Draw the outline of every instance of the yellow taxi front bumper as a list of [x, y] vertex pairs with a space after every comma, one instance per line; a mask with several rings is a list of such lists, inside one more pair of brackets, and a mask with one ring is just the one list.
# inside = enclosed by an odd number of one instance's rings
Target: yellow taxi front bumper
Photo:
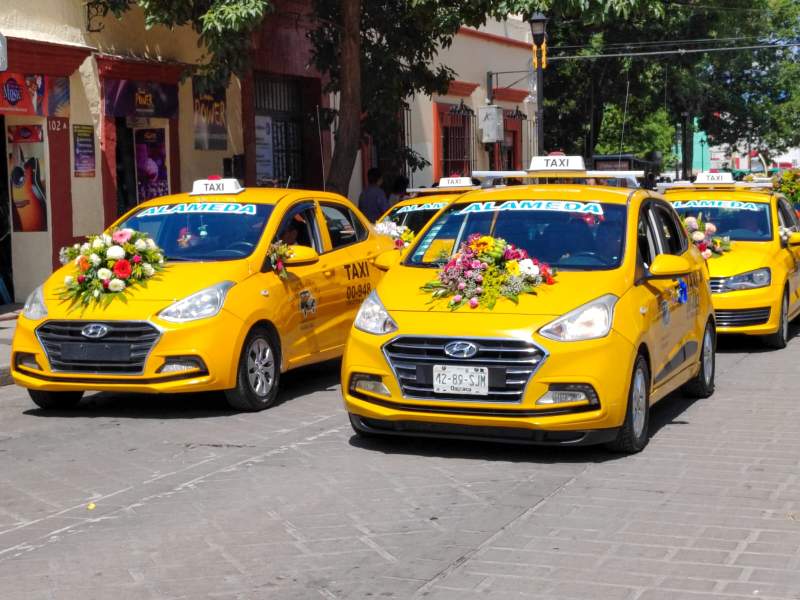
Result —
[[715, 314], [717, 333], [728, 334], [766, 335], [775, 333], [779, 329], [781, 305], [783, 294], [783, 288], [777, 285], [771, 285], [766, 287], [748, 290], [742, 290], [711, 294]]
[[[468, 401], [456, 401], [410, 396], [404, 392], [383, 347], [405, 333], [376, 336], [353, 329], [346, 348], [342, 368], [342, 389], [345, 405], [355, 429], [368, 432], [404, 435], [487, 439], [536, 444], [583, 444], [600, 443], [613, 440], [625, 417], [630, 376], [637, 348], [613, 330], [606, 338], [579, 342], [556, 342], [528, 334], [528, 339], [544, 350], [545, 356], [527, 382], [521, 400], [509, 403], [491, 395]], [[557, 405], [535, 404], [553, 385], [590, 385], [596, 395], [596, 401]], [[378, 376], [390, 394], [386, 395], [353, 388], [353, 375]], [[435, 337], [438, 329], [432, 328], [436, 316], [426, 315], [428, 326], [419, 328], [429, 337]], [[462, 337], [455, 335], [451, 339], [475, 339], [469, 335]]]
[[[117, 391], [135, 393], [162, 393], [197, 392], [230, 389], [234, 387], [237, 367], [244, 329], [241, 320], [224, 310], [214, 317], [187, 323], [175, 324], [154, 320], [134, 321], [159, 331], [156, 338], [147, 351], [142, 364], [110, 363], [104, 362], [76, 367], [59, 362], [50, 338], [42, 335], [44, 324], [74, 323], [77, 328], [83, 321], [52, 320], [33, 321], [20, 316], [12, 345], [11, 374], [16, 384], [29, 389], [48, 391]], [[182, 370], [171, 370], [166, 365], [176, 363], [183, 365]], [[133, 323], [133, 321], [110, 320], [105, 323]], [[76, 342], [86, 341], [77, 336]]]

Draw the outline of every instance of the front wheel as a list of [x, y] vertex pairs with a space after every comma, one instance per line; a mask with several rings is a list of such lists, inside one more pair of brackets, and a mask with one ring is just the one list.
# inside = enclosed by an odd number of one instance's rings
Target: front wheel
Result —
[[650, 382], [649, 369], [645, 357], [639, 353], [633, 367], [625, 420], [616, 440], [607, 445], [611, 450], [630, 454], [640, 452], [647, 444], [649, 440], [649, 404]]
[[765, 336], [765, 342], [768, 347], [775, 349], [781, 349], [785, 348], [788, 342], [789, 332], [789, 321], [788, 317], [789, 307], [789, 301], [788, 290], [784, 294], [782, 302], [778, 330], [773, 334]]
[[280, 377], [279, 356], [277, 350], [277, 345], [270, 331], [265, 328], [258, 327], [252, 330], [245, 339], [237, 370], [236, 387], [225, 392], [228, 403], [234, 409], [243, 411], [252, 412], [263, 410], [276, 403]]
[[715, 331], [713, 323], [709, 321], [706, 326], [703, 338], [700, 354], [700, 363], [699, 370], [696, 376], [684, 385], [684, 391], [690, 396], [696, 398], [708, 398], [714, 393], [715, 385]]
[[69, 409], [74, 407], [81, 399], [83, 395], [84, 391], [74, 391], [58, 392], [35, 390], [27, 390], [32, 401], [41, 408], [47, 410]]

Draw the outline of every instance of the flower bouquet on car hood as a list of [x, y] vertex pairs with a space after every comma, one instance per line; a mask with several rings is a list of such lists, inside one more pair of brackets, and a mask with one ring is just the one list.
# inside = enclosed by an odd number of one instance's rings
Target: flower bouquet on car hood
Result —
[[164, 260], [162, 251], [147, 234], [126, 228], [113, 230], [110, 234], [106, 233], [88, 237], [85, 243], [61, 248], [59, 256], [62, 264], [74, 263], [76, 270], [75, 274], [65, 276], [63, 287], [59, 291], [61, 298], [71, 302], [71, 305], [81, 305], [85, 307], [93, 304], [105, 307], [115, 299], [127, 302], [125, 294], [137, 286], [145, 287], [147, 281], [163, 270]]
[[720, 237], [714, 235], [717, 231], [716, 226], [710, 222], [704, 222], [699, 218], [689, 216], [683, 219], [683, 223], [692, 241], [706, 260], [715, 256], [719, 256], [731, 250], [730, 238], [726, 236]]
[[409, 246], [414, 239], [414, 233], [406, 225], [399, 225], [389, 219], [376, 223], [375, 228], [376, 233], [389, 236], [394, 242], [395, 249], [403, 249]]
[[502, 239], [473, 233], [457, 252], [440, 270], [436, 280], [427, 283], [420, 289], [432, 295], [432, 301], [449, 298], [448, 306], [452, 311], [466, 305], [473, 309], [482, 306], [491, 310], [501, 296], [517, 304], [521, 294], [536, 294], [536, 288], [542, 285], [553, 285], [555, 273], [548, 265], [528, 256], [526, 251], [508, 243]]

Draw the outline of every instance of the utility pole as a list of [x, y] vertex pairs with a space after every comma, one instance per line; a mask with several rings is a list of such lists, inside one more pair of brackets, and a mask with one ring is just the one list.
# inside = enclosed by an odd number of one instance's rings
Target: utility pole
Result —
[[540, 155], [544, 153], [543, 105], [543, 70], [546, 65], [547, 42], [546, 25], [549, 18], [537, 11], [529, 19], [533, 42], [532, 55], [532, 66], [535, 70], [536, 92], [536, 115], [535, 119], [536, 143], [535, 155]]

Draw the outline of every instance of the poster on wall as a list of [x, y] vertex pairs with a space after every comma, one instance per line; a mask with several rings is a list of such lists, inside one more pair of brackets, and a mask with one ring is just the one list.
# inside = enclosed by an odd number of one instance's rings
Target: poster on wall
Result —
[[73, 125], [73, 133], [74, 177], [96, 177], [95, 162], [95, 149], [94, 128], [90, 125]]
[[105, 115], [119, 117], [142, 117], [173, 118], [178, 116], [178, 85], [153, 82], [116, 79], [104, 79], [104, 99]]
[[226, 92], [224, 88], [213, 92], [200, 93], [195, 79], [193, 79], [193, 107], [194, 129], [194, 146], [196, 150], [227, 150], [226, 98]]
[[143, 128], [134, 130], [135, 158], [137, 190], [137, 199], [139, 203], [152, 198], [169, 194], [169, 177], [167, 161], [166, 132], [165, 128]]
[[12, 211], [13, 232], [28, 232], [47, 231], [47, 218], [45, 145], [42, 125], [16, 125], [7, 127], [7, 144], [9, 183]]
[[69, 79], [64, 77], [55, 77], [33, 74], [25, 74], [5, 72], [0, 74], [0, 113], [20, 115], [57, 117], [68, 118], [70, 111], [70, 96]]
[[270, 116], [258, 115], [255, 118], [256, 169], [256, 177], [258, 185], [269, 185], [273, 183], [274, 175], [274, 159], [273, 148], [272, 119]]

